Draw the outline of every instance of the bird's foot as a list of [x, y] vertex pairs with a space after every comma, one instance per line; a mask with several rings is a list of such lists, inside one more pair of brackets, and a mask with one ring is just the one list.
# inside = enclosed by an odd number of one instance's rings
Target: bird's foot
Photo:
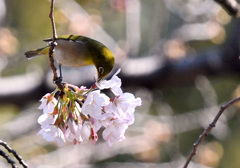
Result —
[[62, 83], [62, 79], [64, 79], [60, 76], [61, 77], [55, 77], [57, 78], [53, 79], [53, 82], [57, 85], [61, 85]]
[[52, 41], [47, 44], [52, 47], [56, 47], [57, 46], [57, 42], [55, 40], [54, 42]]

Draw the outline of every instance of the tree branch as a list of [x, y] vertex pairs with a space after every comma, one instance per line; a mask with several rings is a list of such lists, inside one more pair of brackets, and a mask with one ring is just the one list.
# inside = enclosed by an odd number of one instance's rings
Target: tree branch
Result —
[[[54, 0], [51, 0], [51, 4], [49, 16], [51, 20], [51, 21], [53, 36], [52, 40], [50, 44], [49, 53], [49, 58], [50, 66], [53, 72], [53, 80], [56, 85], [57, 85], [60, 90], [63, 90], [62, 82], [62, 78], [60, 74], [60, 77], [57, 76], [57, 74], [56, 70], [57, 70], [54, 64], [53, 53], [54, 53], [54, 49], [57, 44], [56, 42], [57, 36], [55, 23], [54, 18]], [[61, 72], [59, 73], [61, 74]]]
[[187, 168], [193, 156], [196, 155], [197, 149], [199, 145], [211, 131], [215, 126], [218, 120], [224, 111], [231, 106], [239, 101], [240, 101], [240, 97], [237, 98], [232, 100], [225, 104], [226, 105], [221, 106], [220, 110], [219, 111], [212, 122], [212, 123], [209, 124], [209, 125], [203, 132], [199, 137], [197, 141], [194, 143], [193, 148], [193, 149], [186, 162], [183, 168]]
[[54, 43], [57, 37], [56, 28], [54, 18], [54, 0], [51, 0], [51, 3], [49, 16], [51, 20], [52, 28], [53, 36], [53, 40], [52, 40]]
[[[26, 163], [25, 163], [20, 155], [18, 155], [18, 153], [9, 146], [8, 147], [7, 143], [1, 140], [0, 141], [0, 145], [4, 147], [8, 152], [13, 154], [14, 156], [24, 168], [27, 168], [28, 167]], [[15, 161], [10, 161], [12, 162], [14, 162]], [[4, 156], [7, 157], [7, 155]], [[10, 164], [14, 165], [12, 163]], [[11, 160], [7, 160], [9, 161]]]
[[12, 168], [17, 168], [16, 164], [15, 163], [4, 151], [0, 150], [0, 155], [7, 160], [8, 163], [11, 164]]

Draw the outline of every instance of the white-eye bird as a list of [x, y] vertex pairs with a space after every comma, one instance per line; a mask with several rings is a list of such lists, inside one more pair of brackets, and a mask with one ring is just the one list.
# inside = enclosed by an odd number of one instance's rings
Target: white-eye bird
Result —
[[[84, 36], [74, 35], [65, 35], [58, 37], [56, 40], [57, 45], [54, 48], [54, 52], [53, 56], [55, 57], [59, 64], [60, 65], [64, 65], [72, 67], [81, 67], [90, 65], [94, 65], [96, 67], [98, 74], [98, 80], [102, 79], [103, 78], [110, 73], [114, 65], [115, 59], [114, 60], [114, 55], [112, 53], [106, 46], [99, 42], [93, 39]], [[46, 47], [30, 51], [27, 51], [25, 54], [27, 58], [31, 58], [36, 56], [39, 55], [49, 55], [49, 50], [50, 46], [46, 46]], [[45, 42], [50, 42], [53, 40], [51, 39], [46, 39]]]

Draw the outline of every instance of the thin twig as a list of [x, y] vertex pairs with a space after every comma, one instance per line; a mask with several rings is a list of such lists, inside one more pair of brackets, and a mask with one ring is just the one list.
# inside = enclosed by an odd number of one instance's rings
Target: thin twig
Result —
[[14, 156], [23, 167], [26, 168], [28, 167], [26, 163], [25, 163], [20, 155], [18, 155], [18, 153], [9, 146], [8, 147], [7, 143], [1, 140], [0, 141], [0, 145], [4, 147], [8, 152], [13, 154]]
[[199, 145], [211, 131], [216, 124], [218, 120], [224, 111], [231, 106], [237, 102], [240, 101], [240, 97], [239, 97], [237, 98], [236, 98], [230, 101], [224, 105], [222, 106], [221, 107], [219, 111], [212, 122], [212, 123], [209, 124], [209, 125], [203, 132], [199, 137], [197, 141], [193, 144], [193, 149], [186, 162], [183, 168], [187, 168], [193, 156], [196, 155], [197, 149]]
[[0, 155], [7, 160], [8, 163], [11, 164], [12, 168], [17, 168], [16, 163], [15, 165], [15, 161], [12, 160], [5, 152], [0, 149]]
[[236, 0], [213, 0], [215, 1], [221, 5], [226, 11], [228, 14], [234, 17], [239, 17], [240, 15], [240, 6], [237, 2]]
[[54, 49], [57, 44], [56, 42], [57, 36], [55, 24], [54, 17], [54, 0], [51, 0], [51, 4], [49, 16], [51, 20], [53, 36], [52, 41], [50, 44], [49, 54], [49, 58], [50, 66], [53, 72], [53, 80], [60, 90], [63, 90], [62, 82], [62, 78], [57, 76], [57, 69], [54, 64], [53, 53], [54, 53]]
[[57, 74], [56, 70], [57, 72], [56, 66], [55, 68], [53, 56], [54, 45], [51, 45], [49, 51], [49, 58], [50, 66], [53, 72], [53, 78], [54, 82], [58, 77]]
[[57, 37], [56, 28], [54, 18], [54, 0], [51, 0], [51, 4], [49, 16], [51, 20], [52, 27], [53, 37], [53, 41], [54, 43]]
[[53, 73], [53, 79], [56, 79], [57, 78], [57, 74], [56, 70], [57, 70], [55, 66], [54, 65], [53, 52], [55, 45], [53, 45], [56, 40], [57, 36], [56, 35], [56, 31], [54, 17], [54, 13], [53, 15], [54, 9], [54, 0], [51, 0], [51, 4], [49, 16], [51, 20], [52, 28], [53, 35], [52, 44], [50, 44], [49, 55], [50, 66], [51, 66]]

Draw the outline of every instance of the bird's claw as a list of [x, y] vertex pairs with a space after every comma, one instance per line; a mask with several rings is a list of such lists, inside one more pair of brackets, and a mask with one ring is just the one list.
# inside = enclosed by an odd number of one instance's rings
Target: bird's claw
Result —
[[55, 40], [54, 42], [52, 41], [47, 44], [52, 47], [56, 47], [57, 46], [57, 42]]
[[57, 78], [53, 79], [53, 82], [58, 85], [61, 85], [62, 83], [62, 77], [55, 77]]

